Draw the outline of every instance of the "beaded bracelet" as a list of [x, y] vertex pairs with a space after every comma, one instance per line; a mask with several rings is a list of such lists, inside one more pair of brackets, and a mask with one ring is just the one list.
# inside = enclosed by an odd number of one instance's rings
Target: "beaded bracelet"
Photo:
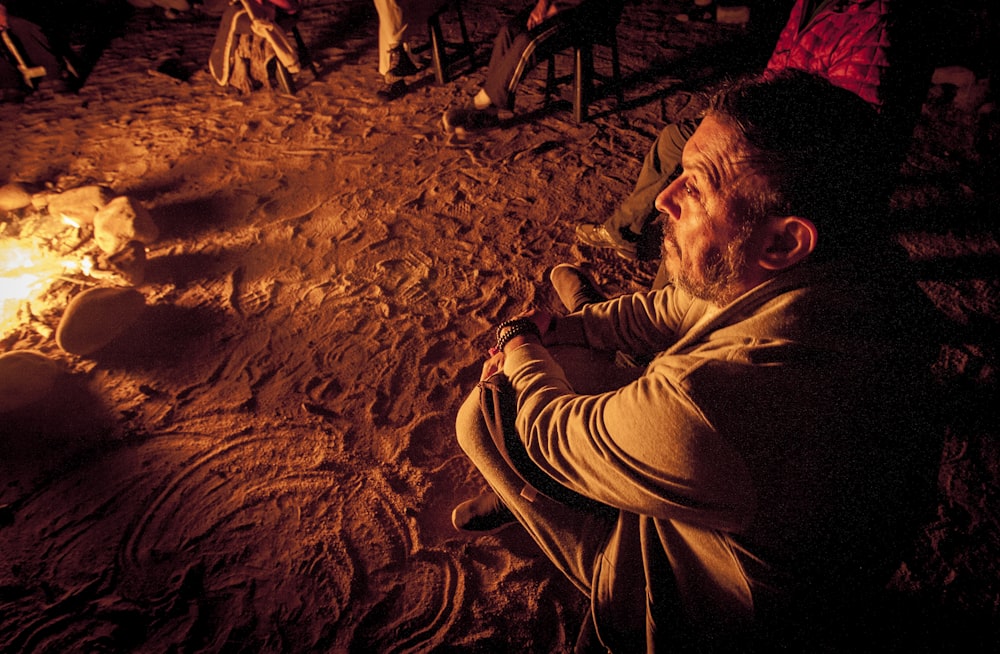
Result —
[[525, 318], [514, 318], [501, 322], [496, 328], [496, 336], [498, 340], [502, 334], [503, 330], [514, 325], [516, 323], [520, 321], [525, 320]]
[[539, 329], [533, 321], [527, 318], [518, 318], [503, 322], [497, 328], [497, 340], [495, 348], [498, 352], [502, 351], [508, 342], [517, 336], [525, 334], [532, 334], [541, 339], [541, 334]]

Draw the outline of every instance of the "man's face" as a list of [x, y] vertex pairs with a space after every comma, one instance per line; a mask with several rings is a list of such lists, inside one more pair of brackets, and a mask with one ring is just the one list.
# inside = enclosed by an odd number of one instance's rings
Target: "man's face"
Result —
[[664, 236], [662, 247], [663, 262], [674, 284], [695, 296], [719, 305], [727, 303], [751, 287], [754, 281], [748, 275], [747, 254], [752, 238], [752, 230], [744, 225], [747, 205], [738, 189], [754, 181], [755, 177], [743, 159], [737, 135], [732, 129], [709, 115], [704, 118], [684, 148], [682, 158], [683, 171], [656, 199], [655, 206], [661, 213]]

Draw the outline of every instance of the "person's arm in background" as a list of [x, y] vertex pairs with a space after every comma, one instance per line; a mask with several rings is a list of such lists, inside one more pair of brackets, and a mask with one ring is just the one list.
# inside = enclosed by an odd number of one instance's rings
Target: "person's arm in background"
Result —
[[538, 0], [537, 4], [530, 13], [527, 24], [528, 29], [532, 29], [553, 16], [559, 11], [556, 5], [552, 0]]
[[272, 4], [289, 14], [297, 13], [301, 5], [300, 0], [267, 0]]
[[[574, 8], [581, 4], [582, 0], [539, 0], [531, 12], [528, 19], [527, 26], [529, 30], [534, 28], [559, 13], [565, 10]], [[606, 0], [597, 0], [601, 2]]]

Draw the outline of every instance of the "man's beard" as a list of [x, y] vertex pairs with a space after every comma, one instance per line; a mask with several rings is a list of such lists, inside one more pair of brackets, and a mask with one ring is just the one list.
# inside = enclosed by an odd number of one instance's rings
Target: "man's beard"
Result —
[[727, 304], [739, 295], [740, 272], [744, 269], [746, 248], [749, 235], [742, 232], [738, 233], [725, 249], [714, 247], [708, 250], [700, 263], [700, 275], [696, 275], [688, 266], [691, 262], [685, 261], [675, 235], [673, 222], [664, 221], [663, 228], [664, 243], [660, 252], [665, 259], [668, 255], [667, 242], [670, 243], [678, 264], [678, 269], [671, 280], [675, 286], [698, 298], [720, 306]]

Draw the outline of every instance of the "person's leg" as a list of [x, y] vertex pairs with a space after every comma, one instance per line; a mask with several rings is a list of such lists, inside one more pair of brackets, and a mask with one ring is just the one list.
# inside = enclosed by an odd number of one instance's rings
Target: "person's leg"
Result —
[[530, 500], [520, 494], [526, 485], [499, 453], [487, 429], [480, 409], [478, 389], [475, 389], [461, 408], [456, 423], [456, 429], [459, 445], [486, 479], [490, 487], [532, 537], [550, 560], [583, 592], [589, 596], [595, 563], [615, 523], [612, 514], [562, 504], [540, 494]]
[[397, 0], [373, 0], [379, 18], [378, 41], [379, 57], [378, 70], [381, 75], [385, 76], [392, 69], [391, 54], [392, 50], [402, 44], [406, 33], [407, 25], [404, 21], [403, 9]]
[[[495, 47], [488, 78], [483, 88], [498, 108], [512, 110], [517, 88], [523, 79], [540, 63], [557, 53], [571, 46], [574, 41], [582, 35], [588, 39], [595, 23], [600, 24], [611, 19], [612, 8], [604, 3], [587, 3], [577, 8], [564, 10], [530, 31], [526, 29], [526, 15], [520, 25], [520, 29], [514, 37], [503, 44], [503, 49]], [[519, 27], [513, 22], [509, 27], [515, 29]]]
[[239, 27], [237, 22], [241, 16], [245, 16], [242, 6], [229, 5], [223, 13], [209, 57], [209, 71], [217, 83], [222, 86], [229, 85], [234, 66], [233, 61]]
[[527, 30], [527, 22], [531, 7], [513, 17], [500, 31], [495, 38], [485, 81], [474, 99], [471, 107], [450, 109], [445, 112], [443, 122], [446, 132], [499, 126], [498, 110], [512, 111], [517, 88], [524, 76], [551, 52], [560, 48], [555, 44], [565, 42], [567, 37], [565, 31], [566, 17], [560, 14], [531, 30]]
[[528, 7], [508, 21], [495, 38], [486, 78], [471, 108], [448, 109], [445, 113], [443, 121], [446, 131], [451, 132], [461, 129], [477, 129], [499, 125], [496, 110], [512, 111], [518, 86], [527, 74], [552, 54], [568, 48], [577, 35], [589, 33], [595, 24], [604, 25], [610, 20], [617, 22], [621, 9], [620, 3], [601, 0], [585, 2], [574, 8], [564, 10], [529, 31], [526, 25], [533, 6]]
[[568, 312], [572, 313], [589, 304], [605, 301], [607, 297], [602, 293], [592, 278], [580, 267], [570, 264], [563, 263], [555, 266], [549, 274], [549, 280], [564, 307]]
[[419, 29], [426, 26], [429, 17], [443, 6], [446, 0], [374, 0], [379, 19], [379, 71], [387, 85], [376, 93], [384, 100], [394, 100], [406, 94], [408, 88], [404, 79], [421, 71], [412, 61], [407, 43], [407, 36], [413, 28]]
[[517, 60], [511, 53], [517, 53], [523, 50], [529, 39], [527, 31], [528, 8], [513, 17], [500, 29], [495, 37], [488, 66], [486, 79], [472, 101], [471, 106], [450, 108], [443, 113], [442, 123], [445, 131], [451, 133], [495, 127], [499, 125], [498, 108], [507, 108], [513, 100], [506, 91], [506, 81], [510, 76], [511, 59]]
[[510, 43], [502, 54], [502, 60], [490, 67], [497, 72], [486, 82], [490, 85], [486, 90], [498, 108], [512, 110], [517, 88], [526, 75], [540, 63], [547, 60], [553, 55], [570, 47], [577, 41], [592, 41], [600, 34], [606, 32], [609, 25], [618, 25], [623, 4], [618, 0], [585, 0], [575, 7], [564, 9], [527, 32], [527, 19], [530, 14], [530, 7], [523, 16], [516, 17], [520, 21], [520, 30], [527, 37]]
[[495, 37], [487, 70], [487, 76], [481, 88], [482, 93], [488, 97], [494, 107], [510, 110], [513, 100], [508, 88], [522, 53], [529, 44], [531, 37], [527, 29], [529, 10], [521, 12], [510, 19], [499, 31]]

